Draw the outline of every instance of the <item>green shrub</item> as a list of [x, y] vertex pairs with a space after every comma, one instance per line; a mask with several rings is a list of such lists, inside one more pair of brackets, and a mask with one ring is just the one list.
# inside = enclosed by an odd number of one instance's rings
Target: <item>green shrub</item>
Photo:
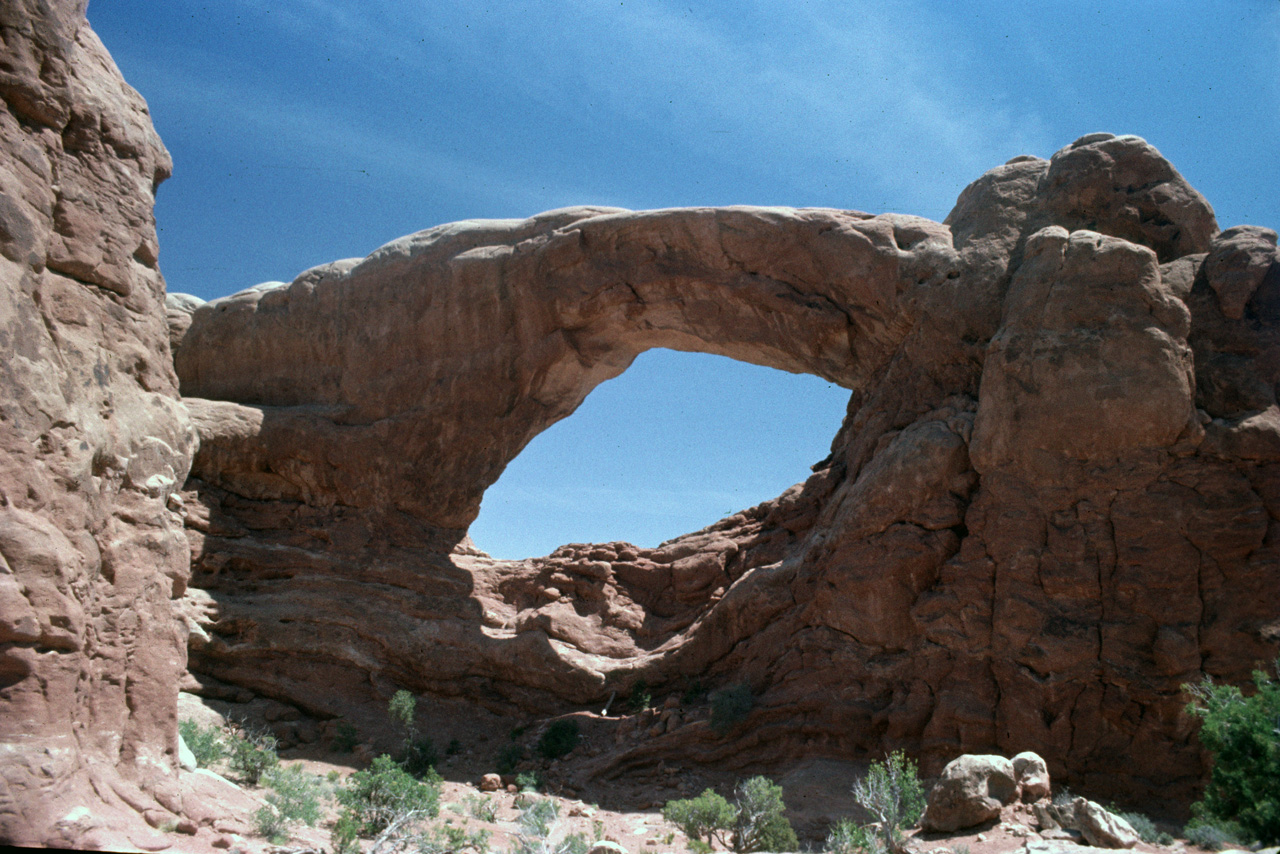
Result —
[[334, 751], [340, 753], [351, 753], [358, 742], [358, 731], [352, 724], [344, 720], [340, 720], [337, 724], [332, 746]]
[[552, 722], [539, 740], [537, 746], [537, 751], [546, 759], [557, 759], [567, 754], [577, 746], [580, 739], [580, 730], [577, 721], [572, 719], [559, 719]]
[[724, 847], [730, 847], [731, 833], [738, 811], [722, 796], [709, 788], [696, 798], [672, 800], [665, 805], [662, 811], [663, 818], [680, 828], [690, 840], [692, 849], [710, 851], [713, 842], [718, 842]]
[[789, 821], [785, 818], [782, 788], [760, 775], [740, 783], [735, 792], [736, 803], [732, 804], [711, 789], [706, 789], [698, 798], [669, 801], [662, 811], [664, 818], [681, 829], [690, 840], [690, 846], [694, 851], [709, 852], [717, 842], [738, 852], [797, 851], [798, 841]]
[[[1270, 845], [1280, 844], [1280, 681], [1273, 680], [1260, 670], [1253, 673], [1256, 692], [1248, 698], [1235, 686], [1214, 684], [1208, 677], [1200, 684], [1183, 686], [1194, 698], [1187, 708], [1188, 712], [1203, 719], [1199, 739], [1214, 756], [1210, 779], [1202, 800], [1192, 806], [1193, 814], [1206, 825], [1237, 826], [1246, 837]], [[1279, 658], [1274, 667], [1280, 677]]]
[[257, 785], [265, 773], [279, 766], [279, 759], [276, 751], [277, 741], [273, 735], [255, 729], [242, 727], [239, 732], [233, 734], [230, 746], [230, 756], [228, 764], [232, 772], [238, 775], [245, 783]]
[[382, 755], [375, 759], [370, 769], [353, 773], [348, 777], [346, 786], [336, 794], [344, 809], [344, 815], [354, 822], [360, 835], [373, 835], [382, 831], [395, 821], [410, 812], [421, 812], [430, 817], [438, 815], [440, 777], [431, 771], [425, 780], [418, 780], [398, 766], [388, 755]]
[[468, 814], [479, 820], [492, 823], [497, 821], [497, 805], [488, 797], [482, 795], [468, 794], [465, 799]]
[[715, 692], [710, 696], [711, 708], [710, 726], [716, 734], [725, 735], [746, 718], [755, 704], [755, 698], [749, 686], [745, 684], [739, 684]]
[[879, 854], [883, 851], [883, 847], [873, 832], [867, 828], [860, 826], [851, 818], [842, 818], [830, 830], [823, 850], [834, 854]]
[[1155, 844], [1159, 836], [1159, 832], [1151, 819], [1144, 814], [1133, 812], [1117, 812], [1116, 814], [1127, 822], [1144, 842]]
[[388, 712], [393, 722], [402, 730], [402, 744], [400, 752], [400, 764], [407, 772], [416, 777], [425, 778], [431, 774], [439, 757], [432, 741], [429, 737], [420, 735], [415, 723], [416, 699], [411, 693], [405, 690], [397, 690], [389, 702]]
[[865, 777], [856, 783], [853, 789], [855, 800], [878, 820], [880, 843], [886, 851], [902, 851], [902, 829], [914, 825], [922, 815], [925, 803], [925, 794], [918, 778], [915, 764], [900, 751], [894, 751], [882, 762], [872, 762]]
[[739, 852], [778, 852], [797, 851], [799, 846], [795, 832], [784, 814], [783, 789], [761, 775], [749, 779], [738, 786], [736, 793], [738, 814], [735, 822], [734, 849]]
[[212, 726], [206, 728], [202, 727], [193, 720], [187, 719], [179, 722], [178, 729], [184, 742], [192, 753], [199, 767], [209, 767], [227, 755], [227, 747], [223, 739], [220, 728]]
[[1218, 851], [1227, 846], [1236, 846], [1240, 844], [1235, 833], [1228, 829], [1216, 824], [1194, 820], [1184, 828], [1184, 835], [1189, 842], [1207, 851]]
[[330, 838], [336, 854], [360, 854], [359, 838], [361, 823], [349, 813], [344, 813], [335, 822]]
[[300, 822], [312, 827], [320, 820], [320, 803], [321, 789], [317, 781], [299, 765], [286, 768], [275, 767], [265, 772], [262, 777], [262, 783], [271, 790], [266, 795], [267, 803], [256, 812], [255, 819], [259, 834], [281, 845], [285, 841], [290, 827]]
[[541, 790], [541, 781], [535, 772], [530, 771], [521, 773], [516, 776], [516, 784], [519, 792], [528, 793], [535, 793]]
[[586, 854], [590, 846], [583, 834], [573, 834], [557, 839], [558, 805], [552, 799], [537, 799], [523, 807], [518, 823], [518, 830], [512, 841], [512, 854]]
[[406, 730], [412, 730], [416, 727], [414, 723], [416, 707], [416, 698], [409, 692], [405, 690], [398, 690], [389, 702], [388, 711], [393, 720]]
[[456, 738], [452, 738], [448, 744], [445, 752], [447, 756], [455, 756], [463, 750], [461, 742]]
[[490, 831], [483, 829], [470, 833], [464, 828], [448, 826], [432, 828], [417, 838], [417, 849], [420, 854], [453, 854], [468, 849], [484, 854], [489, 850]]

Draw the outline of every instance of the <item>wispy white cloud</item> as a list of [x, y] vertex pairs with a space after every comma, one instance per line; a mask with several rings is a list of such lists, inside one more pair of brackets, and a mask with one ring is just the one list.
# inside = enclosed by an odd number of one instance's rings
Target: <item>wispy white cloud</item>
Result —
[[[940, 187], [949, 202], [957, 180], [963, 183], [1014, 154], [1048, 149], [1044, 120], [1036, 114], [1014, 113], [987, 79], [975, 79], [983, 71], [965, 58], [964, 48], [925, 3], [876, 1], [834, 8], [792, 0], [692, 7], [689, 3], [602, 3], [592, 0], [551, 4], [440, 2], [421, 6], [378, 0], [356, 5], [329, 0], [298, 0], [290, 10], [276, 11], [280, 24], [308, 37], [323, 32], [326, 48], [366, 57], [370, 74], [401, 72], [445, 52], [471, 75], [519, 92], [532, 105], [605, 124], [647, 126], [658, 136], [678, 137], [681, 148], [729, 164], [767, 170], [798, 187], [816, 187], [831, 176], [855, 171], [880, 184], [867, 192], [907, 208], [920, 204], [938, 216]], [[942, 169], [955, 178], [939, 182]]]
[[410, 133], [399, 135], [355, 121], [352, 115], [289, 98], [270, 85], [247, 92], [241, 85], [188, 75], [171, 68], [155, 74], [147, 90], [152, 100], [181, 99], [184, 103], [184, 120], [212, 127], [235, 127], [235, 137], [252, 149], [253, 158], [242, 165], [247, 172], [263, 172], [286, 169], [322, 172], [330, 179], [343, 176], [354, 183], [371, 176], [385, 183], [411, 185], [422, 192], [437, 192], [466, 197], [486, 197], [502, 201], [495, 207], [532, 214], [540, 211], [550, 198], [553, 206], [573, 204], [585, 195], [581, 189], [569, 186], [548, 186], [545, 179], [515, 174], [485, 161], [445, 152], [424, 144]]

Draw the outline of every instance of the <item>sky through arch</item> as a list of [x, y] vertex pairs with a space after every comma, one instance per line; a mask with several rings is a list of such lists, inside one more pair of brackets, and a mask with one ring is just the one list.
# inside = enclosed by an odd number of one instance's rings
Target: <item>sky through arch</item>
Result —
[[487, 492], [470, 534], [478, 547], [501, 559], [541, 556], [566, 543], [623, 540], [646, 547], [705, 526], [734, 512], [775, 497], [810, 474], [810, 466], [826, 457], [845, 412], [851, 392], [816, 376], [791, 374], [714, 355], [657, 349], [642, 353], [625, 373], [596, 387], [575, 413], [536, 436]]

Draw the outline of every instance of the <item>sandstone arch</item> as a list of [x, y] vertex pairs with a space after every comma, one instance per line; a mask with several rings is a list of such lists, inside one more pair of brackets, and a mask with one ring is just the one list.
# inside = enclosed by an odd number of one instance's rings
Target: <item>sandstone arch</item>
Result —
[[[194, 670], [334, 714], [336, 685], [352, 671], [375, 679], [349, 686], [348, 700], [402, 685], [546, 709], [599, 701], [636, 676], [671, 685], [688, 676], [749, 681], [762, 698], [751, 738], [724, 743], [685, 729], [621, 757], [607, 774], [671, 751], [711, 762], [764, 763], [812, 751], [850, 755], [902, 745], [936, 765], [964, 750], [1037, 750], [1076, 783], [1102, 791], [1186, 796], [1201, 773], [1177, 686], [1202, 670], [1235, 680], [1276, 646], [1275, 613], [1248, 592], [1277, 578], [1275, 481], [1280, 452], [1273, 232], [1217, 232], [1211, 207], [1142, 139], [1099, 134], [1080, 139], [1048, 160], [1018, 157], [970, 185], [945, 223], [843, 211], [742, 208], [639, 212], [573, 208], [522, 221], [453, 224], [399, 240], [362, 261], [343, 261], [199, 308], [177, 352], [178, 371], [203, 443], [189, 484], [196, 588]], [[476, 554], [462, 537], [484, 489], [535, 432], [572, 411], [588, 390], [650, 346], [698, 349], [829, 378], [852, 390], [849, 412], [827, 459], [804, 485], [656, 550], [616, 544], [566, 546], [545, 559], [498, 563]]]
[[[577, 208], [517, 221], [457, 223], [394, 241], [361, 261], [342, 261], [306, 272], [292, 283], [257, 287], [196, 311], [177, 358], [185, 395], [261, 405], [267, 433], [305, 422], [310, 450], [296, 448], [265, 496], [304, 498], [326, 492], [345, 505], [402, 509], [440, 529], [465, 529], [477, 512], [481, 494], [534, 435], [572, 412], [595, 385], [623, 371], [642, 350], [658, 347], [714, 353], [792, 372], [810, 372], [852, 389], [877, 374], [909, 326], [907, 305], [919, 290], [939, 287], [960, 274], [947, 227], [920, 218], [823, 210], [740, 208], [640, 212]], [[390, 445], [402, 450], [394, 456], [372, 450]]]
[[[1209, 205], [1142, 139], [1092, 133], [1045, 160], [1021, 156], [977, 179], [941, 226], [906, 217], [769, 209], [634, 213], [584, 208], [513, 223], [452, 225], [395, 243], [365, 262], [343, 262], [194, 312], [174, 301], [171, 330], [184, 390], [221, 399], [179, 399], [167, 361], [152, 203], [170, 163], [144, 109], [85, 22], [83, 2], [21, 2], [4, 7], [7, 65], [0, 87], [0, 322], [6, 347], [0, 450], [0, 839], [27, 845], [160, 848], [173, 842], [151, 829], [179, 819], [212, 826], [225, 786], [177, 771], [176, 687], [237, 694], [243, 685], [319, 714], [339, 714], [401, 686], [530, 710], [599, 701], [613, 678], [748, 680], [760, 698], [749, 729], [724, 741], [693, 725], [659, 734], [582, 773], [618, 773], [667, 755], [739, 766], [906, 747], [935, 768], [960, 751], [1041, 752], [1058, 778], [1103, 798], [1187, 800], [1205, 773], [1177, 686], [1203, 673], [1238, 684], [1280, 647], [1275, 591], [1280, 574], [1280, 282], [1275, 231], [1244, 225], [1219, 233]], [[654, 343], [701, 348], [831, 377], [852, 389], [849, 414], [823, 467], [784, 495], [653, 551], [612, 544], [567, 546], [543, 561], [491, 562], [459, 540], [481, 491], [538, 426], [569, 413], [584, 390]], [[410, 345], [412, 374], [377, 360], [392, 339]], [[417, 263], [440, 290], [397, 291]], [[178, 613], [190, 630], [190, 673], [185, 675]], [[202, 443], [183, 489], [194, 441], [188, 411]]]

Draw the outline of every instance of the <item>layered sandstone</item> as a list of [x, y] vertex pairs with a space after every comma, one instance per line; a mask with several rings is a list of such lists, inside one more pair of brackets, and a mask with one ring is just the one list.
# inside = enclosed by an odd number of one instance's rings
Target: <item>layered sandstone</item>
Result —
[[174, 781], [176, 685], [185, 668], [186, 629], [175, 620], [171, 600], [185, 591], [190, 563], [181, 520], [168, 504], [186, 478], [196, 439], [180, 401], [169, 351], [152, 207], [155, 187], [170, 174], [170, 158], [152, 128], [144, 101], [123, 79], [84, 18], [85, 3], [18, 0], [0, 5], [0, 333], [5, 358], [0, 359], [0, 662], [0, 840], [16, 843], [129, 847], [156, 842], [141, 812], [169, 815], [150, 794]]
[[[724, 738], [703, 725], [665, 725], [631, 751], [583, 765], [582, 776], [618, 774], [670, 756], [742, 767], [905, 747], [934, 771], [961, 752], [1040, 753], [1060, 780], [1109, 798], [1188, 797], [1205, 770], [1178, 686], [1205, 673], [1235, 682], [1278, 651], [1280, 572], [1280, 274], [1273, 232], [1250, 227], [1219, 232], [1210, 206], [1155, 149], [1138, 138], [1092, 134], [1045, 160], [1019, 156], [966, 188], [946, 222], [847, 211], [741, 208], [646, 211], [574, 207], [525, 220], [456, 223], [407, 236], [362, 259], [339, 261], [196, 308], [174, 325], [178, 374], [202, 443], [183, 496], [195, 573], [183, 607], [192, 631], [192, 669], [210, 692], [249, 687], [327, 717], [384, 701], [395, 688], [468, 697], [494, 707], [552, 711], [599, 703], [643, 677], [652, 686], [748, 682], [758, 700], [749, 725]], [[779, 498], [652, 550], [623, 543], [566, 546], [548, 557], [504, 563], [477, 553], [464, 536], [486, 489], [527, 443], [650, 346], [702, 351], [824, 377], [852, 390], [847, 418], [814, 475]]]

